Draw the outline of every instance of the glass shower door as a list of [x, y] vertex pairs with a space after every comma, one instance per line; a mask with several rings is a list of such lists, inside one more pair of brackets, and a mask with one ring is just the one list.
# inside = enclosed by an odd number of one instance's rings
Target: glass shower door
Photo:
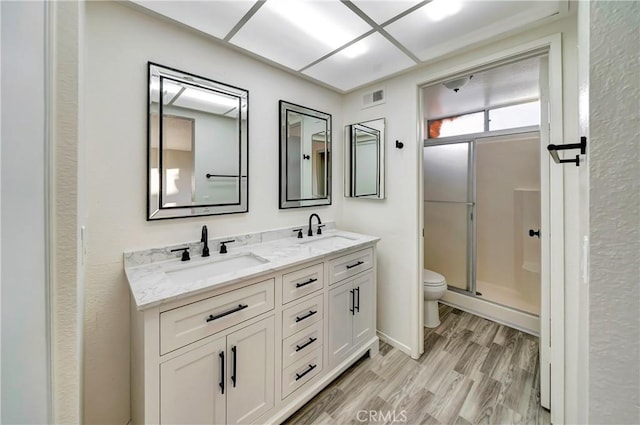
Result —
[[457, 143], [425, 146], [423, 151], [424, 199], [424, 267], [443, 275], [450, 289], [473, 292], [473, 267], [469, 259], [473, 258], [472, 243], [473, 234], [472, 217], [474, 205], [473, 200], [473, 141]]

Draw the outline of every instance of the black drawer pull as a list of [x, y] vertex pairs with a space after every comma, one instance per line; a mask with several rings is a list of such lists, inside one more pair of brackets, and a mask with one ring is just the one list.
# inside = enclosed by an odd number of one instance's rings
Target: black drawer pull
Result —
[[356, 267], [362, 264], [364, 264], [364, 262], [363, 261], [359, 261], [354, 264], [350, 265], [348, 265], [345, 267], [348, 269], [352, 269], [350, 268]]
[[302, 283], [298, 283], [295, 285], [297, 289], [298, 288], [299, 288], [315, 282], [319, 280], [316, 278], [312, 278], [307, 281]]
[[233, 385], [234, 389], [236, 387], [237, 375], [236, 371], [237, 365], [237, 350], [236, 346], [233, 346], [231, 350], [233, 355], [232, 374], [231, 378]]
[[219, 353], [219, 356], [221, 360], [221, 380], [219, 384], [219, 385], [221, 389], [221, 394], [224, 394], [225, 386], [225, 360], [224, 351], [223, 351]]
[[296, 323], [306, 319], [312, 316], [318, 312], [310, 310], [309, 313], [301, 317], [296, 316], [296, 320], [295, 318]]
[[353, 289], [349, 291], [351, 299], [350, 300], [350, 312], [353, 314], [351, 315], [355, 315], [355, 299], [354, 292], [355, 292]]
[[310, 364], [307, 370], [300, 374], [296, 373], [296, 381], [297, 381], [302, 378], [307, 374], [317, 367], [317, 365], [312, 365]]
[[228, 311], [215, 315], [209, 315], [209, 316], [206, 320], [206, 322], [210, 322], [215, 320], [226, 316], [242, 310], [248, 308], [248, 305], [239, 304], [238, 307], [232, 309]]
[[317, 340], [317, 338], [310, 337], [308, 341], [302, 345], [296, 345], [296, 349], [295, 351], [297, 352], [303, 349]]

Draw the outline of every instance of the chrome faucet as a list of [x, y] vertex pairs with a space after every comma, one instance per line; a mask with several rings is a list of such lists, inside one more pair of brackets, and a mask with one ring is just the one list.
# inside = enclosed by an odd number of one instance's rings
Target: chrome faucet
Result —
[[205, 244], [204, 245], [202, 251], [202, 257], [206, 257], [210, 256], [208, 245], [208, 230], [206, 225], [203, 225], [202, 229], [201, 238], [201, 242]]
[[312, 220], [314, 216], [317, 218], [318, 224], [319, 225], [323, 224], [322, 223], [320, 218], [318, 214], [314, 213], [312, 214], [311, 214], [309, 218], [308, 229], [308, 236], [313, 236], [312, 225]]

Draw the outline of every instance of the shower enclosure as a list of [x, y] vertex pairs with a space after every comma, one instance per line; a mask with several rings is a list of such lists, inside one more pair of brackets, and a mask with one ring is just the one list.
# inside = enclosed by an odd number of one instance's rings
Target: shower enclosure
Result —
[[523, 133], [442, 141], [432, 140], [424, 147], [424, 266], [445, 276], [449, 289], [536, 315], [540, 314], [540, 146], [539, 132]]

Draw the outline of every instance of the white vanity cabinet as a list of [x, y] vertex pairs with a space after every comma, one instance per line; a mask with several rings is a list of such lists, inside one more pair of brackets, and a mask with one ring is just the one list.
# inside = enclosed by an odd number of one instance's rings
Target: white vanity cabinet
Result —
[[329, 365], [332, 366], [337, 364], [355, 349], [375, 335], [375, 280], [373, 271], [368, 271], [335, 285], [329, 292]]
[[376, 280], [375, 241], [350, 249], [341, 249], [340, 253], [317, 256], [305, 263], [299, 262], [272, 272], [226, 285], [218, 285], [191, 297], [165, 302], [138, 312], [136, 302], [132, 303], [132, 424], [265, 424], [280, 423], [302, 406], [364, 354], [377, 355], [378, 341], [375, 330]]
[[225, 337], [216, 339], [200, 347], [160, 364], [160, 423], [164, 425], [185, 423], [194, 424], [216, 424], [220, 423], [237, 424], [250, 423], [274, 406], [274, 317], [266, 319], [232, 333]]

